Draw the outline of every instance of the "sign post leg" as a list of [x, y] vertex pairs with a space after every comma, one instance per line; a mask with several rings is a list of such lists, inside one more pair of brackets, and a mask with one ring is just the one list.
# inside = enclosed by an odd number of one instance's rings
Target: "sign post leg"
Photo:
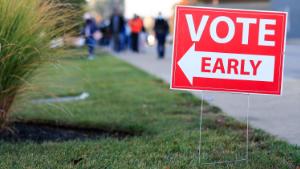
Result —
[[204, 91], [201, 91], [201, 103], [200, 108], [199, 127], [200, 129], [199, 134], [199, 151], [198, 149], [199, 163], [201, 165], [211, 165], [220, 164], [233, 163], [242, 162], [242, 161], [246, 162], [246, 165], [249, 165], [249, 122], [250, 104], [250, 94], [247, 94], [247, 101], [246, 116], [246, 147], [244, 150], [246, 149], [245, 157], [244, 155], [240, 160], [236, 155], [236, 159], [232, 160], [219, 161], [209, 162], [202, 162], [201, 157], [201, 156], [205, 157], [200, 153], [203, 153], [202, 146], [202, 134], [203, 116], [204, 98]]
[[246, 120], [247, 130], [246, 128], [247, 132], [246, 130], [246, 140], [247, 138], [246, 143], [247, 141], [246, 146], [246, 158], [247, 164], [248, 166], [249, 158], [249, 119], [250, 103], [250, 96], [248, 93], [247, 98], [247, 105]]
[[204, 95], [204, 91], [201, 91], [201, 99], [200, 114], [200, 119], [199, 124], [200, 128], [200, 132], [199, 135], [200, 133], [199, 142], [199, 152], [198, 150], [199, 154], [199, 164], [201, 164], [201, 154], [202, 138], [202, 125], [203, 109]]

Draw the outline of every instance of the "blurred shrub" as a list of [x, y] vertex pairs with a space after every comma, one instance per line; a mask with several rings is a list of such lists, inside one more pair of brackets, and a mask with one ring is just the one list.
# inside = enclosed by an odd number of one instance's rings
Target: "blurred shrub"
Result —
[[77, 25], [76, 27], [73, 27], [72, 31], [78, 35], [80, 34], [80, 30], [83, 25], [84, 22], [82, 17], [85, 11], [84, 10], [84, 5], [86, 4], [86, 0], [59, 0], [56, 2], [60, 2], [58, 3], [63, 4], [73, 8], [73, 9], [77, 11], [77, 15], [74, 15], [68, 19], [71, 19], [73, 23], [74, 22], [78, 24]]
[[24, 85], [38, 67], [52, 56], [56, 56], [55, 52], [59, 49], [50, 49], [50, 43], [53, 38], [61, 36], [66, 32], [74, 27], [69, 17], [74, 16], [74, 11], [56, 1], [44, 0], [0, 0], [0, 42], [1, 46], [0, 53], [0, 128], [4, 127], [7, 121], [11, 106], [14, 101], [16, 96], [22, 91]]

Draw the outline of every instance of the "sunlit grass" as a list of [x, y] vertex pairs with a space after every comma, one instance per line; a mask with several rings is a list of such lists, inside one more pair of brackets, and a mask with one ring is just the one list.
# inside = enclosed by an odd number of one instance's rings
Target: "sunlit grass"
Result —
[[[12, 142], [0, 141], [0, 165], [4, 168], [115, 168], [125, 169], [138, 168], [146, 169], [150, 168], [191, 169], [199, 168], [205, 169], [295, 169], [300, 163], [300, 148], [275, 139], [264, 132], [250, 129], [249, 164], [245, 161], [233, 163], [214, 165], [200, 165], [198, 160], [199, 132], [199, 116], [201, 101], [188, 93], [169, 90], [168, 85], [159, 80], [116, 59], [109, 55], [103, 54], [98, 56], [92, 62], [85, 59], [62, 59], [59, 65], [48, 65], [39, 70], [40, 74], [33, 79], [32, 83], [39, 87], [43, 91], [37, 91], [26, 93], [28, 100], [15, 102], [22, 108], [13, 113], [13, 119], [19, 121], [27, 121], [80, 127], [85, 128], [96, 128], [107, 131], [125, 131], [131, 133], [136, 133], [134, 137], [119, 139], [113, 137], [88, 140], [74, 140], [58, 142], [46, 141], [41, 144], [30, 141]], [[236, 121], [210, 105], [205, 104], [203, 116], [202, 135], [202, 162], [210, 162], [245, 158], [246, 149], [245, 124]], [[46, 93], [57, 95], [66, 95], [70, 93], [79, 93], [84, 91], [90, 93], [90, 97], [85, 100], [65, 103], [43, 104], [33, 104], [31, 99], [52, 97]], [[80, 161], [74, 164], [74, 160]]]

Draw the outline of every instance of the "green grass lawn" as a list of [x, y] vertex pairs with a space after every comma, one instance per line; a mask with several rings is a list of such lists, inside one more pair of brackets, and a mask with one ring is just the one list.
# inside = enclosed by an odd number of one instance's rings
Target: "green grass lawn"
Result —
[[[300, 148], [275, 139], [261, 131], [255, 130], [250, 131], [249, 163], [244, 162], [213, 165], [200, 165], [198, 160], [199, 130], [199, 116], [201, 101], [186, 92], [170, 91], [168, 86], [161, 81], [121, 61], [106, 54], [102, 54], [93, 61], [75, 58], [61, 59], [60, 64], [52, 64], [41, 68], [29, 87], [35, 89], [19, 98], [15, 104], [12, 119], [91, 128], [98, 128], [107, 131], [124, 131], [137, 134], [136, 136], [119, 139], [111, 137], [86, 140], [76, 140], [60, 142], [49, 142], [37, 143], [29, 141], [14, 143], [0, 140], [0, 168], [38, 168], [42, 169], [49, 168], [57, 169], [70, 168], [117, 168], [124, 169], [147, 168], [161, 168], [166, 169], [181, 168], [185, 169], [200, 168], [206, 169], [214, 168], [283, 169], [288, 168], [295, 169], [300, 163]], [[245, 136], [245, 125], [238, 122], [226, 116], [216, 108], [205, 103], [203, 119], [203, 127], [202, 162], [238, 159], [243, 158], [246, 149]], [[52, 104], [34, 104], [30, 102], [31, 99], [67, 95], [72, 95], [86, 91], [91, 95], [87, 100], [68, 103]], [[72, 161], [82, 159], [76, 164]]]

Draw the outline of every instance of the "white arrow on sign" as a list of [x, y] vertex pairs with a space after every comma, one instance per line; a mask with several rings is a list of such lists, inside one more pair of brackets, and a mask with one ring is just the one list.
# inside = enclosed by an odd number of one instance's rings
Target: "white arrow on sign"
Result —
[[[194, 76], [195, 77], [210, 78], [219, 79], [242, 80], [262, 81], [267, 82], [273, 82], [274, 78], [274, 74], [275, 56], [265, 55], [240, 54], [228, 53], [211, 52], [195, 51], [195, 42], [190, 48], [178, 62], [179, 67], [180, 67], [187, 78], [192, 85]], [[216, 63], [217, 59], [222, 59], [222, 66], [225, 68], [223, 72], [219, 69], [214, 72], [212, 71]], [[202, 60], [203, 57], [209, 57], [210, 59], [206, 64], [205, 69], [211, 72], [201, 72]], [[228, 60], [236, 60], [237, 64], [234, 70], [231, 65], [228, 68]], [[249, 74], [245, 74], [245, 72], [249, 72]], [[256, 70], [256, 73], [253, 72]]]

